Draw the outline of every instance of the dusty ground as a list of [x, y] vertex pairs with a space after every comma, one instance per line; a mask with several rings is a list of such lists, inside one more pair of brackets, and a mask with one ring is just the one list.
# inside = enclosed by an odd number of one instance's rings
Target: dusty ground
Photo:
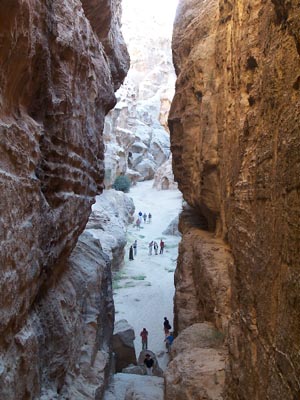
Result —
[[[179, 213], [182, 205], [182, 198], [180, 192], [176, 190], [164, 191], [158, 191], [152, 188], [153, 181], [146, 181], [138, 184], [130, 190], [129, 196], [133, 198], [136, 207], [135, 220], [139, 211], [152, 214], [152, 223], [147, 223], [142, 222], [140, 231], [133, 225], [128, 226], [128, 243], [124, 268], [114, 277], [114, 297], [116, 312], [116, 320], [125, 319], [131, 324], [135, 331], [136, 336], [135, 345], [137, 356], [141, 350], [141, 340], [139, 334], [144, 326], [149, 332], [148, 345], [149, 349], [156, 353], [160, 366], [164, 369], [168, 361], [164, 343], [163, 320], [167, 315], [173, 328], [173, 319], [174, 271], [176, 267], [177, 248], [180, 237], [161, 234]], [[164, 240], [166, 246], [163, 255], [149, 255], [148, 245], [151, 240], [159, 242], [160, 238]], [[136, 238], [138, 242], [137, 255], [133, 261], [129, 261], [129, 248]]]

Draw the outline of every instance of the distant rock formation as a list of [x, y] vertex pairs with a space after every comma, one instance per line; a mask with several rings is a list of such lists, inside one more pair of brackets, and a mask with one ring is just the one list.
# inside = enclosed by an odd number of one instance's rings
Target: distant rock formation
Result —
[[167, 190], [172, 189], [170, 190], [177, 189], [178, 187], [177, 182], [174, 181], [174, 177], [172, 167], [172, 156], [170, 156], [168, 160], [161, 165], [156, 171], [154, 178], [154, 182], [153, 187], [154, 187], [159, 190]]
[[[0, 239], [1, 245], [0, 260], [1, 308], [0, 329], [0, 398], [10, 399], [39, 398], [44, 389], [49, 387], [58, 395], [64, 391], [64, 383], [77, 379], [78, 386], [84, 379], [94, 379], [93, 398], [101, 396], [101, 376], [105, 359], [99, 361], [102, 341], [109, 340], [113, 316], [110, 309], [113, 305], [102, 306], [102, 294], [110, 287], [102, 288], [102, 273], [107, 263], [94, 254], [89, 260], [98, 272], [89, 285], [90, 276], [85, 275], [88, 264], [80, 266], [84, 271], [77, 270], [77, 260], [68, 258], [87, 222], [95, 196], [103, 190], [104, 168], [103, 164], [104, 150], [102, 135], [105, 114], [116, 104], [114, 92], [120, 85], [128, 69], [129, 58], [120, 30], [120, 0], [100, 0], [84, 1], [74, 0], [48, 1], [44, 0], [30, 1], [11, 0], [0, 2], [0, 109], [0, 173], [1, 195]], [[89, 245], [81, 244], [86, 251], [90, 251]], [[85, 329], [91, 338], [83, 338]], [[95, 302], [88, 311], [89, 303]], [[107, 314], [111, 319], [107, 324]], [[70, 398], [80, 398], [73, 394]]]
[[[127, 174], [134, 182], [153, 179], [156, 169], [168, 159], [170, 152], [169, 130], [166, 123], [169, 109], [174, 92], [175, 75], [172, 63], [171, 46], [171, 19], [156, 10], [156, 16], [150, 6], [143, 3], [138, 4], [129, 0], [125, 0], [126, 12], [123, 16], [123, 24], [124, 36], [128, 46], [131, 60], [131, 66], [124, 84], [117, 93], [118, 101], [117, 105], [108, 115], [105, 120], [104, 138], [106, 146], [105, 159], [105, 185], [109, 188], [119, 174]], [[172, 15], [172, 10], [168, 13]]]
[[110, 190], [104, 190], [101, 196], [96, 196], [96, 203], [93, 205], [91, 214], [88, 221], [85, 232], [89, 232], [100, 241], [102, 249], [108, 256], [113, 270], [120, 269], [124, 262], [124, 248], [127, 243], [126, 233], [128, 224], [133, 222], [133, 216], [135, 209], [132, 198], [122, 192], [112, 189]]
[[190, 222], [184, 217], [180, 224], [183, 234], [176, 276], [175, 320], [178, 332], [196, 322], [207, 320], [218, 325], [227, 338], [229, 361], [223, 397], [229, 400], [252, 399], [294, 400], [299, 394], [299, 351], [300, 346], [299, 325], [299, 260], [300, 202], [299, 198], [300, 154], [299, 142], [300, 98], [300, 72], [299, 55], [300, 11], [295, 2], [224, 1], [181, 0], [178, 7], [173, 39], [173, 56], [177, 77], [176, 91], [169, 117], [174, 174], [185, 199], [192, 208]]

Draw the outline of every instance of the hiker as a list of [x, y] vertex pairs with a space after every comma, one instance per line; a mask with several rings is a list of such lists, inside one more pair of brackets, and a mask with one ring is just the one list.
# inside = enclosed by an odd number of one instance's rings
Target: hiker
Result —
[[147, 332], [146, 328], [143, 328], [143, 329], [140, 333], [141, 338], [142, 342], [142, 350], [147, 350], [148, 346], [148, 330]]
[[148, 215], [148, 223], [151, 223], [152, 216], [150, 212]]
[[168, 336], [167, 335], [164, 341], [166, 343], [167, 353], [169, 353], [171, 348], [172, 342], [173, 344], [174, 337], [171, 331]]
[[160, 245], [160, 254], [163, 254], [164, 249], [165, 245], [162, 239], [161, 238]]
[[144, 222], [145, 224], [147, 219], [147, 215], [145, 212], [143, 215]]
[[152, 240], [149, 244], [149, 255], [152, 255], [153, 242]]
[[154, 250], [156, 256], [158, 253], [158, 245], [156, 241], [154, 243]]
[[138, 214], [139, 217], [138, 217], [140, 221], [141, 222], [142, 222], [143, 214], [140, 210], [140, 212]]
[[140, 223], [141, 223], [139, 218], [137, 218], [136, 222], [136, 226], [139, 231], [140, 229]]
[[166, 318], [168, 317], [164, 317], [164, 321], [163, 323], [165, 335], [168, 336], [169, 334], [169, 332], [171, 328], [171, 326], [168, 319]]
[[131, 260], [129, 261], [134, 260], [133, 253], [133, 247], [131, 244], [129, 251], [129, 260]]
[[154, 362], [152, 358], [151, 358], [149, 354], [146, 354], [146, 356], [144, 360], [144, 363], [146, 367], [147, 373], [147, 375], [151, 375], [152, 377], [152, 369]]
[[133, 244], [134, 256], [138, 255], [137, 254], [137, 240], [135, 240]]

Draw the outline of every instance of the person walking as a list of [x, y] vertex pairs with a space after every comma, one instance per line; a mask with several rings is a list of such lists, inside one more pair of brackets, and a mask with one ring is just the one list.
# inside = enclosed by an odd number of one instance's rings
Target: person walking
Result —
[[149, 244], [149, 255], [152, 255], [153, 243], [153, 242], [152, 240]]
[[147, 372], [147, 376], [148, 375], [152, 376], [152, 370], [154, 363], [153, 359], [151, 358], [150, 354], [146, 354], [146, 356], [144, 360], [144, 363], [146, 367]]
[[144, 222], [145, 224], [147, 219], [147, 215], [145, 212], [143, 215]]
[[168, 336], [167, 335], [164, 341], [166, 343], [167, 353], [169, 353], [170, 352], [172, 343], [173, 343], [174, 337], [171, 331]]
[[151, 213], [149, 213], [148, 216], [148, 223], [151, 223], [152, 217]]
[[133, 244], [134, 256], [138, 255], [137, 254], [137, 240], [135, 240]]
[[140, 225], [141, 223], [139, 218], [137, 218], [136, 222], [136, 226], [139, 231], [140, 229]]
[[142, 342], [142, 350], [147, 350], [148, 346], [148, 330], [147, 332], [146, 328], [143, 328], [143, 329], [140, 333], [141, 338]]
[[129, 261], [134, 260], [133, 253], [133, 247], [131, 244], [129, 251], [129, 260], [131, 260]]
[[140, 221], [141, 223], [143, 218], [143, 213], [141, 211], [138, 213], [138, 217]]
[[164, 249], [165, 245], [164, 241], [161, 239], [160, 244], [160, 254], [163, 254]]
[[156, 256], [158, 253], [158, 245], [156, 241], [154, 241], [154, 250]]
[[164, 317], [164, 321], [163, 323], [165, 335], [168, 336], [169, 334], [169, 332], [171, 328], [171, 326], [168, 319], [166, 318], [168, 317]]

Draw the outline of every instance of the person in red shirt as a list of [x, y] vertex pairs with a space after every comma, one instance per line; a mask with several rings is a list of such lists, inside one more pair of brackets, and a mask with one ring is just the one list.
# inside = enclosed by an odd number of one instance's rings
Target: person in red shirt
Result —
[[148, 330], [147, 332], [146, 328], [143, 328], [143, 329], [140, 334], [142, 341], [142, 350], [147, 350], [148, 346]]

